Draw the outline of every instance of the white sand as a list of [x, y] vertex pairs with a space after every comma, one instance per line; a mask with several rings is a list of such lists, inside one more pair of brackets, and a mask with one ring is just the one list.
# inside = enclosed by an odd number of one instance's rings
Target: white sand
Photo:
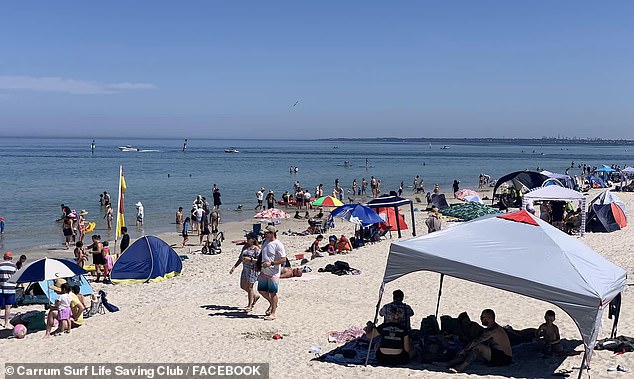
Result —
[[[192, 253], [185, 262], [182, 276], [158, 283], [114, 286], [94, 285], [95, 289], [106, 288], [112, 303], [120, 307], [121, 311], [93, 317], [69, 335], [45, 339], [42, 332], [30, 334], [23, 340], [7, 339], [1, 341], [0, 360], [7, 362], [270, 362], [272, 378], [327, 377], [448, 377], [441, 367], [419, 365], [415, 368], [353, 367], [312, 361], [308, 349], [319, 345], [325, 353], [339, 345], [327, 342], [328, 331], [341, 331], [351, 326], [362, 326], [373, 317], [390, 242], [390, 239], [355, 250], [353, 254], [316, 259], [308, 265], [315, 271], [306, 277], [312, 280], [282, 280], [277, 321], [266, 321], [261, 318], [268, 305], [262, 298], [251, 316], [237, 309], [246, 305], [246, 295], [239, 287], [239, 268], [231, 277], [228, 273], [241, 248], [229, 242], [243, 237], [243, 229], [251, 229], [251, 222], [220, 225], [227, 238], [221, 255], [209, 256]], [[439, 314], [455, 315], [466, 310], [476, 321], [483, 308], [495, 309], [500, 325], [510, 324], [517, 328], [538, 327], [547, 309], [555, 309], [562, 338], [580, 339], [579, 332], [570, 318], [553, 305], [510, 293], [446, 277]], [[411, 322], [417, 327], [423, 317], [435, 311], [439, 274], [420, 272], [408, 275], [388, 285], [384, 302], [390, 301], [392, 291], [400, 287], [416, 313]], [[630, 252], [634, 239], [630, 227], [608, 234], [587, 234], [582, 241], [613, 262], [630, 272], [634, 269], [634, 260]], [[634, 353], [619, 355], [606, 351], [596, 351], [591, 366], [592, 378], [625, 378], [629, 374], [608, 372], [607, 368], [621, 364], [634, 372]], [[472, 371], [484, 376], [491, 373], [504, 377], [549, 377], [555, 358], [542, 360], [544, 364], [516, 365], [502, 369], [476, 365]], [[634, 301], [625, 291], [618, 334], [634, 336]], [[363, 273], [358, 276], [339, 276], [317, 273], [317, 269], [337, 260], [344, 260]], [[313, 240], [312, 236], [299, 237], [279, 235], [289, 256], [302, 252]], [[279, 229], [304, 230], [307, 221], [285, 220]], [[330, 234], [352, 234], [353, 226], [342, 220]], [[581, 355], [564, 359], [559, 368], [570, 368], [581, 365]], [[416, 212], [418, 235], [425, 234], [425, 212]], [[612, 324], [606, 312], [600, 338], [608, 337]], [[175, 233], [160, 236], [170, 243], [180, 243], [182, 239]], [[618, 194], [634, 210], [634, 194]], [[280, 332], [285, 338], [276, 341], [270, 337]], [[175, 249], [180, 253], [189, 253], [187, 247]], [[451, 223], [444, 223], [443, 228], [452, 227]], [[598, 192], [591, 191], [590, 200]], [[405, 232], [404, 239], [412, 235]]]

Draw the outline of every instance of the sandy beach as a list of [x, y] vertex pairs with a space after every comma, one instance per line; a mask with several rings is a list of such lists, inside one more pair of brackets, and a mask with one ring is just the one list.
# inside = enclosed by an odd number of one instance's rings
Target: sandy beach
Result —
[[[166, 233], [158, 236], [176, 247], [177, 253], [187, 255], [181, 276], [156, 283], [111, 286], [99, 283], [93, 284], [94, 290], [105, 289], [111, 302], [120, 308], [120, 312], [94, 316], [86, 320], [85, 325], [64, 336], [43, 338], [44, 332], [30, 333], [25, 339], [3, 338], [0, 359], [4, 362], [120, 362], [141, 363], [158, 362], [269, 362], [271, 378], [423, 377], [428, 378], [451, 377], [442, 366], [422, 365], [419, 359], [405, 368], [365, 367], [312, 361], [311, 347], [319, 346], [324, 354], [340, 345], [328, 342], [328, 332], [344, 330], [352, 326], [362, 327], [373, 318], [390, 243], [396, 240], [396, 233], [381, 242], [355, 249], [352, 253], [315, 259], [307, 265], [314, 270], [300, 278], [284, 279], [280, 285], [278, 319], [271, 321], [262, 320], [267, 304], [262, 298], [250, 315], [240, 309], [246, 305], [246, 295], [239, 287], [239, 269], [231, 276], [229, 272], [242, 247], [230, 242], [244, 238], [244, 230], [250, 230], [252, 221], [220, 224], [226, 238], [221, 254], [211, 256], [199, 254], [200, 246], [179, 247], [182, 239], [177, 233]], [[555, 310], [562, 339], [580, 340], [580, 335], [571, 318], [551, 304], [452, 278], [446, 278], [439, 313], [455, 316], [465, 310], [476, 321], [483, 308], [495, 309], [499, 325], [511, 324], [515, 329], [536, 327], [543, 322], [543, 313], [549, 309]], [[386, 285], [383, 303], [391, 301], [391, 291], [401, 288], [405, 294], [405, 300], [415, 311], [411, 324], [417, 328], [424, 317], [435, 312], [439, 274], [418, 271]], [[550, 377], [553, 371], [578, 367], [581, 363], [581, 355], [562, 358], [537, 359], [502, 368], [475, 365], [464, 374], [452, 375], [460, 378], [470, 374], [489, 377]], [[585, 244], [630, 273], [634, 268], [634, 260], [630, 253], [634, 238], [629, 227], [612, 233], [590, 233], [580, 238]], [[607, 369], [621, 365], [634, 372], [634, 354], [615, 355], [608, 351], [595, 351], [591, 366], [592, 378], [627, 377], [627, 373], [612, 372]], [[624, 294], [618, 335], [634, 336], [633, 300], [627, 290]], [[284, 243], [288, 257], [304, 252], [315, 236], [288, 236], [280, 233], [277, 237]], [[345, 260], [352, 267], [361, 271], [361, 275], [338, 276], [327, 273], [317, 273], [318, 269], [337, 260]], [[282, 231], [303, 231], [307, 225], [306, 220], [288, 219], [277, 227]], [[353, 235], [354, 225], [344, 221], [336, 221], [336, 227], [327, 234]], [[419, 236], [426, 234], [425, 220], [428, 212], [416, 211], [416, 229]], [[612, 324], [606, 312], [600, 338], [608, 337]], [[634, 194], [617, 193], [630, 209], [634, 209]], [[47, 253], [35, 250], [24, 252], [31, 258]], [[443, 228], [456, 228], [456, 222], [443, 222]], [[12, 311], [21, 312], [42, 307], [21, 307]], [[587, 199], [591, 199], [601, 191], [591, 189]], [[279, 340], [271, 339], [276, 332], [284, 337]], [[411, 231], [405, 231], [402, 238], [411, 238]], [[420, 209], [425, 209], [425, 203], [414, 203]], [[403, 210], [408, 224], [410, 211]], [[55, 256], [73, 255], [54, 251]], [[197, 236], [192, 236], [189, 244], [197, 242]]]

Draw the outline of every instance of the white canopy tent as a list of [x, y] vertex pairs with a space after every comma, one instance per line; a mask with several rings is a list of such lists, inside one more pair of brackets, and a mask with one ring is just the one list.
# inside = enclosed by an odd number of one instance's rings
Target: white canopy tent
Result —
[[523, 196], [522, 203], [522, 208], [525, 209], [528, 203], [540, 200], [561, 201], [578, 201], [581, 209], [581, 223], [580, 232], [582, 236], [585, 232], [586, 218], [586, 197], [581, 193], [568, 188], [553, 185], [550, 186], [538, 188], [527, 193]]
[[519, 294], [551, 303], [559, 307], [571, 317], [580, 331], [585, 348], [584, 361], [589, 363], [601, 324], [602, 313], [612, 299], [625, 289], [627, 272], [601, 256], [577, 239], [569, 236], [542, 220], [521, 209], [521, 211], [499, 216], [485, 216], [458, 226], [416, 238], [392, 243], [380, 292], [379, 305], [383, 293], [384, 285], [409, 273], [420, 271], [433, 271], [441, 274], [441, 287], [443, 275], [447, 275]]

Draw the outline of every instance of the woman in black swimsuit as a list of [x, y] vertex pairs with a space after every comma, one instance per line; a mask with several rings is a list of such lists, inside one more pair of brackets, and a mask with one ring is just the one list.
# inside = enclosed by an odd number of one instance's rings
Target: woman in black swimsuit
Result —
[[100, 235], [93, 235], [92, 238], [93, 243], [87, 248], [89, 248], [93, 258], [93, 263], [95, 267], [96, 277], [96, 282], [99, 282], [101, 274], [102, 266], [105, 270], [106, 261], [103, 252], [103, 245], [100, 240], [101, 239]]

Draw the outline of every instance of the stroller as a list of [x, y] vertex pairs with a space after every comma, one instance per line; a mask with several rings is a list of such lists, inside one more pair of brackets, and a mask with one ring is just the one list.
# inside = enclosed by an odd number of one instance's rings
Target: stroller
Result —
[[224, 232], [217, 232], [219, 233], [214, 233], [214, 237], [211, 241], [208, 239], [201, 249], [201, 253], [207, 255], [216, 255], [221, 253], [221, 246], [224, 239]]

